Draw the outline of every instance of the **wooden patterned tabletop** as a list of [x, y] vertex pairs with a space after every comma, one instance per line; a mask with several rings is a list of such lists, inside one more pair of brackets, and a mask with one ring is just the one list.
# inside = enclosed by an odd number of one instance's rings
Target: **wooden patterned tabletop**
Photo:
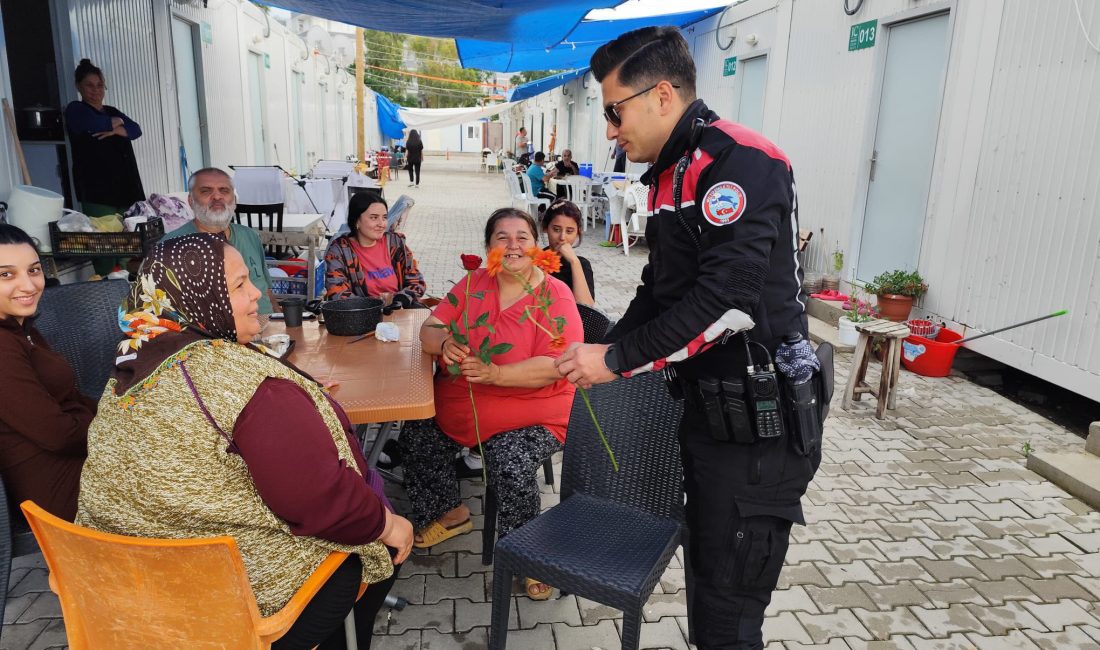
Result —
[[282, 321], [272, 321], [264, 332], [265, 336], [286, 332], [296, 342], [289, 360], [320, 382], [336, 380], [340, 384], [331, 390], [331, 395], [344, 409], [354, 424], [424, 419], [435, 415], [431, 357], [422, 352], [419, 337], [421, 325], [431, 312], [426, 309], [398, 310], [383, 320], [396, 323], [401, 333], [399, 342], [381, 342], [372, 337], [357, 341], [357, 337], [330, 336], [316, 320], [306, 320], [300, 328], [284, 328]]

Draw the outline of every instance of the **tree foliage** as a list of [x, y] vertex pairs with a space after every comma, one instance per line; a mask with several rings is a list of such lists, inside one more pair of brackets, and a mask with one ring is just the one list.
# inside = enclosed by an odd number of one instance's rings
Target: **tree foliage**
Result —
[[[434, 108], [478, 106], [488, 95], [501, 94], [491, 88], [447, 81], [447, 79], [477, 82], [486, 82], [493, 74], [478, 70], [462, 68], [459, 64], [457, 50], [453, 39], [440, 39], [368, 30], [364, 30], [364, 39], [367, 51], [364, 83], [373, 90], [402, 106]], [[407, 74], [408, 71], [440, 79], [428, 79]]]

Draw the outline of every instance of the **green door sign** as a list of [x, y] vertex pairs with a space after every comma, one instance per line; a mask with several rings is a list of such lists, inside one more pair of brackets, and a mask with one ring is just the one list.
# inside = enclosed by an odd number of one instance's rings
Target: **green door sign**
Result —
[[867, 22], [856, 24], [851, 27], [848, 47], [848, 51], [852, 51], [874, 47], [877, 33], [877, 20], [873, 20]]
[[723, 72], [723, 76], [732, 76], [736, 74], [737, 57], [729, 57], [724, 60]]

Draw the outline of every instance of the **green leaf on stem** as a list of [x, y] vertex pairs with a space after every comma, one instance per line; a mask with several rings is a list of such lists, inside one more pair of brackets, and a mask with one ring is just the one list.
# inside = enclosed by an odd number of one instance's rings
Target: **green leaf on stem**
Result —
[[486, 323], [485, 327], [490, 334], [495, 334], [496, 332], [495, 328], [490, 324]]
[[488, 312], [483, 313], [477, 318], [472, 326], [474, 328], [486, 326], [488, 324], [489, 314]]
[[449, 329], [450, 325], [449, 324], [435, 323], [430, 323], [429, 322], [428, 327], [440, 329]]
[[498, 343], [489, 348], [488, 351], [489, 354], [494, 356], [499, 354], [503, 354], [509, 351], [513, 348], [513, 345], [509, 343]]
[[455, 342], [461, 345], [468, 345], [468, 340], [467, 336], [460, 332], [453, 332], [453, 338]]
[[451, 306], [457, 308], [458, 306], [458, 300], [456, 296], [452, 293], [447, 293], [447, 300]]
[[525, 322], [528, 318], [529, 316], [529, 312], [525, 309], [521, 315], [517, 322], [521, 323]]
[[559, 316], [553, 319], [553, 321], [559, 332], [563, 331], [565, 327], [567, 322], [564, 317]]
[[450, 375], [457, 376], [462, 372], [457, 364], [447, 364], [447, 369]]
[[485, 295], [485, 291], [479, 291], [470, 293], [471, 297], [479, 299], [479, 300], [484, 299]]

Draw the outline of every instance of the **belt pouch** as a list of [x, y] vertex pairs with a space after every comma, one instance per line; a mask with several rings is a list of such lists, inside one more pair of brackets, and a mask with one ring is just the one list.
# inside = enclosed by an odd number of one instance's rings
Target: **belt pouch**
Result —
[[731, 430], [733, 441], [742, 444], [751, 444], [755, 442], [755, 437], [745, 401], [744, 381], [737, 379], [725, 379], [721, 382], [727, 421]]
[[811, 456], [821, 445], [823, 428], [820, 412], [819, 400], [814, 379], [798, 384], [787, 383], [788, 400], [790, 405], [790, 422], [794, 431], [792, 438], [796, 451], [803, 456]]
[[703, 410], [707, 420], [710, 434], [713, 438], [720, 441], [730, 441], [730, 434], [726, 424], [718, 381], [713, 379], [698, 379], [698, 386], [702, 401]]

